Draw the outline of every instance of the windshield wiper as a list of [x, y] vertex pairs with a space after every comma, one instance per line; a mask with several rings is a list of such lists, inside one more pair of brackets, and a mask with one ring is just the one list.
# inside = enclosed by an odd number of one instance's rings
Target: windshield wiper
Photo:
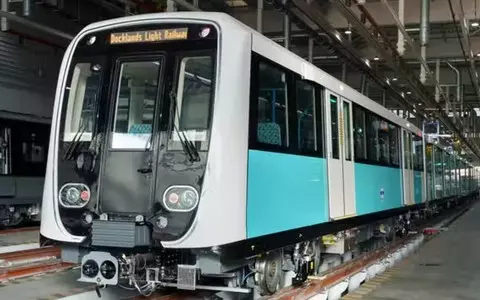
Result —
[[175, 123], [175, 115], [176, 115], [180, 121], [180, 119], [176, 94], [172, 89], [169, 94], [171, 102], [172, 102], [175, 107], [174, 110], [175, 110], [175, 114], [173, 117], [172, 121], [175, 132], [178, 136], [183, 149], [188, 158], [191, 162], [200, 161], [200, 157], [198, 152], [193, 142], [190, 141], [185, 134], [183, 130], [180, 134], [180, 130], [178, 128]]
[[67, 149], [67, 150], [64, 155], [63, 159], [70, 160], [71, 160], [76, 149], [80, 143], [81, 138], [86, 130], [87, 128], [87, 122], [83, 122], [82, 121], [81, 126], [79, 131], [77, 131], [72, 140], [71, 143]]

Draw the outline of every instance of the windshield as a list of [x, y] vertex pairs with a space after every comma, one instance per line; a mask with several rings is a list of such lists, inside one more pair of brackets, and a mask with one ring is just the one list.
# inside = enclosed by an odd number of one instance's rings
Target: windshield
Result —
[[72, 142], [75, 138], [81, 141], [91, 141], [92, 137], [92, 133], [95, 127], [96, 113], [98, 101], [98, 93], [100, 85], [101, 73], [101, 66], [96, 64], [80, 62], [76, 64], [71, 75], [70, 83], [66, 87], [65, 97], [66, 101], [66, 107], [64, 115], [65, 115], [63, 139], [64, 142]]
[[[116, 149], [144, 150], [150, 147], [152, 139], [154, 120], [154, 110], [159, 97], [159, 76], [162, 64], [161, 58], [141, 61], [125, 61], [120, 64], [120, 81], [117, 87], [115, 109], [110, 147]], [[187, 139], [197, 151], [207, 151], [209, 146], [213, 88], [214, 60], [212, 56], [195, 54], [179, 57], [175, 79], [174, 98], [170, 118], [175, 130], [169, 130], [168, 145], [168, 151], [183, 151], [182, 139]], [[64, 122], [64, 129], [62, 135], [62, 141], [71, 143], [75, 141], [92, 142], [92, 133], [96, 127], [102, 71], [101, 66], [94, 63], [80, 62], [75, 64], [70, 76], [70, 83], [66, 86], [65, 102], [63, 110]]]
[[174, 124], [178, 131], [172, 130], [168, 150], [182, 150], [181, 140], [178, 133], [186, 136], [189, 141], [194, 142], [198, 151], [207, 151], [209, 142], [209, 135], [210, 117], [213, 87], [212, 81], [214, 64], [211, 56], [198, 56], [194, 57], [184, 57], [180, 60], [176, 93], [176, 107], [173, 120]]

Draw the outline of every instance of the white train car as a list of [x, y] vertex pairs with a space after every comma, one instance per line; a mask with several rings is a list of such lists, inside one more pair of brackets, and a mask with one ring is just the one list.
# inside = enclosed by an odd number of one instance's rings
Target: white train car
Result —
[[[387, 235], [404, 230], [407, 223], [400, 217], [423, 206], [425, 199], [423, 140], [419, 129], [330, 75], [225, 14], [212, 13], [179, 12], [141, 15], [110, 20], [89, 25], [78, 34], [67, 49], [60, 71], [56, 94], [42, 212], [41, 235], [64, 244], [64, 257], [82, 257], [81, 281], [112, 285], [127, 281], [143, 291], [160, 286], [171, 286], [245, 292], [254, 285], [265, 295], [288, 283], [282, 264], [295, 274], [292, 281], [299, 282], [323, 268], [319, 255], [326, 250], [320, 237], [363, 226], [366, 233], [356, 241], [368, 240], [379, 221], [391, 230], [381, 232]], [[339, 238], [330, 252], [341, 258], [356, 251], [347, 238]]]

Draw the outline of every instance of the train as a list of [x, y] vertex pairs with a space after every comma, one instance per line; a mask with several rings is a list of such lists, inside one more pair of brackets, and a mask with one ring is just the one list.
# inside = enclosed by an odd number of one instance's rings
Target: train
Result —
[[[227, 293], [269, 295], [286, 286], [303, 282], [312, 274], [318, 274], [351, 259], [369, 247], [393, 240], [395, 236], [408, 233], [411, 222], [439, 204], [477, 191], [476, 169], [458, 155], [427, 140], [418, 127], [226, 14], [209, 12], [174, 12], [130, 16], [98, 22], [87, 26], [75, 37], [65, 52], [57, 83], [42, 207], [41, 236], [62, 246], [62, 259], [80, 263], [79, 280], [103, 286], [133, 287], [143, 294], [166, 287], [190, 290], [202, 289]], [[438, 155], [449, 158], [448, 165], [436, 164]], [[450, 175], [447, 190], [444, 178], [448, 171]]]
[[27, 115], [1, 112], [0, 117], [0, 229], [22, 225], [28, 222], [40, 222], [40, 210], [43, 193], [44, 179], [46, 168], [50, 129], [50, 120], [41, 118], [33, 118]]

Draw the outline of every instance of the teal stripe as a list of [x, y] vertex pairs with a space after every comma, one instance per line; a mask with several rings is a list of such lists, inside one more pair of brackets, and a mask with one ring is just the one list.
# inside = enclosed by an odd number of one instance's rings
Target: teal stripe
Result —
[[[371, 213], [394, 208], [401, 207], [403, 202], [402, 200], [401, 183], [401, 169], [359, 163], [355, 163], [355, 194], [357, 214], [359, 215]], [[382, 195], [382, 189], [383, 191], [383, 198]]]
[[248, 161], [247, 221], [247, 237], [251, 238], [268, 234], [312, 225], [328, 221], [327, 175], [326, 159], [254, 150], [249, 150]]

